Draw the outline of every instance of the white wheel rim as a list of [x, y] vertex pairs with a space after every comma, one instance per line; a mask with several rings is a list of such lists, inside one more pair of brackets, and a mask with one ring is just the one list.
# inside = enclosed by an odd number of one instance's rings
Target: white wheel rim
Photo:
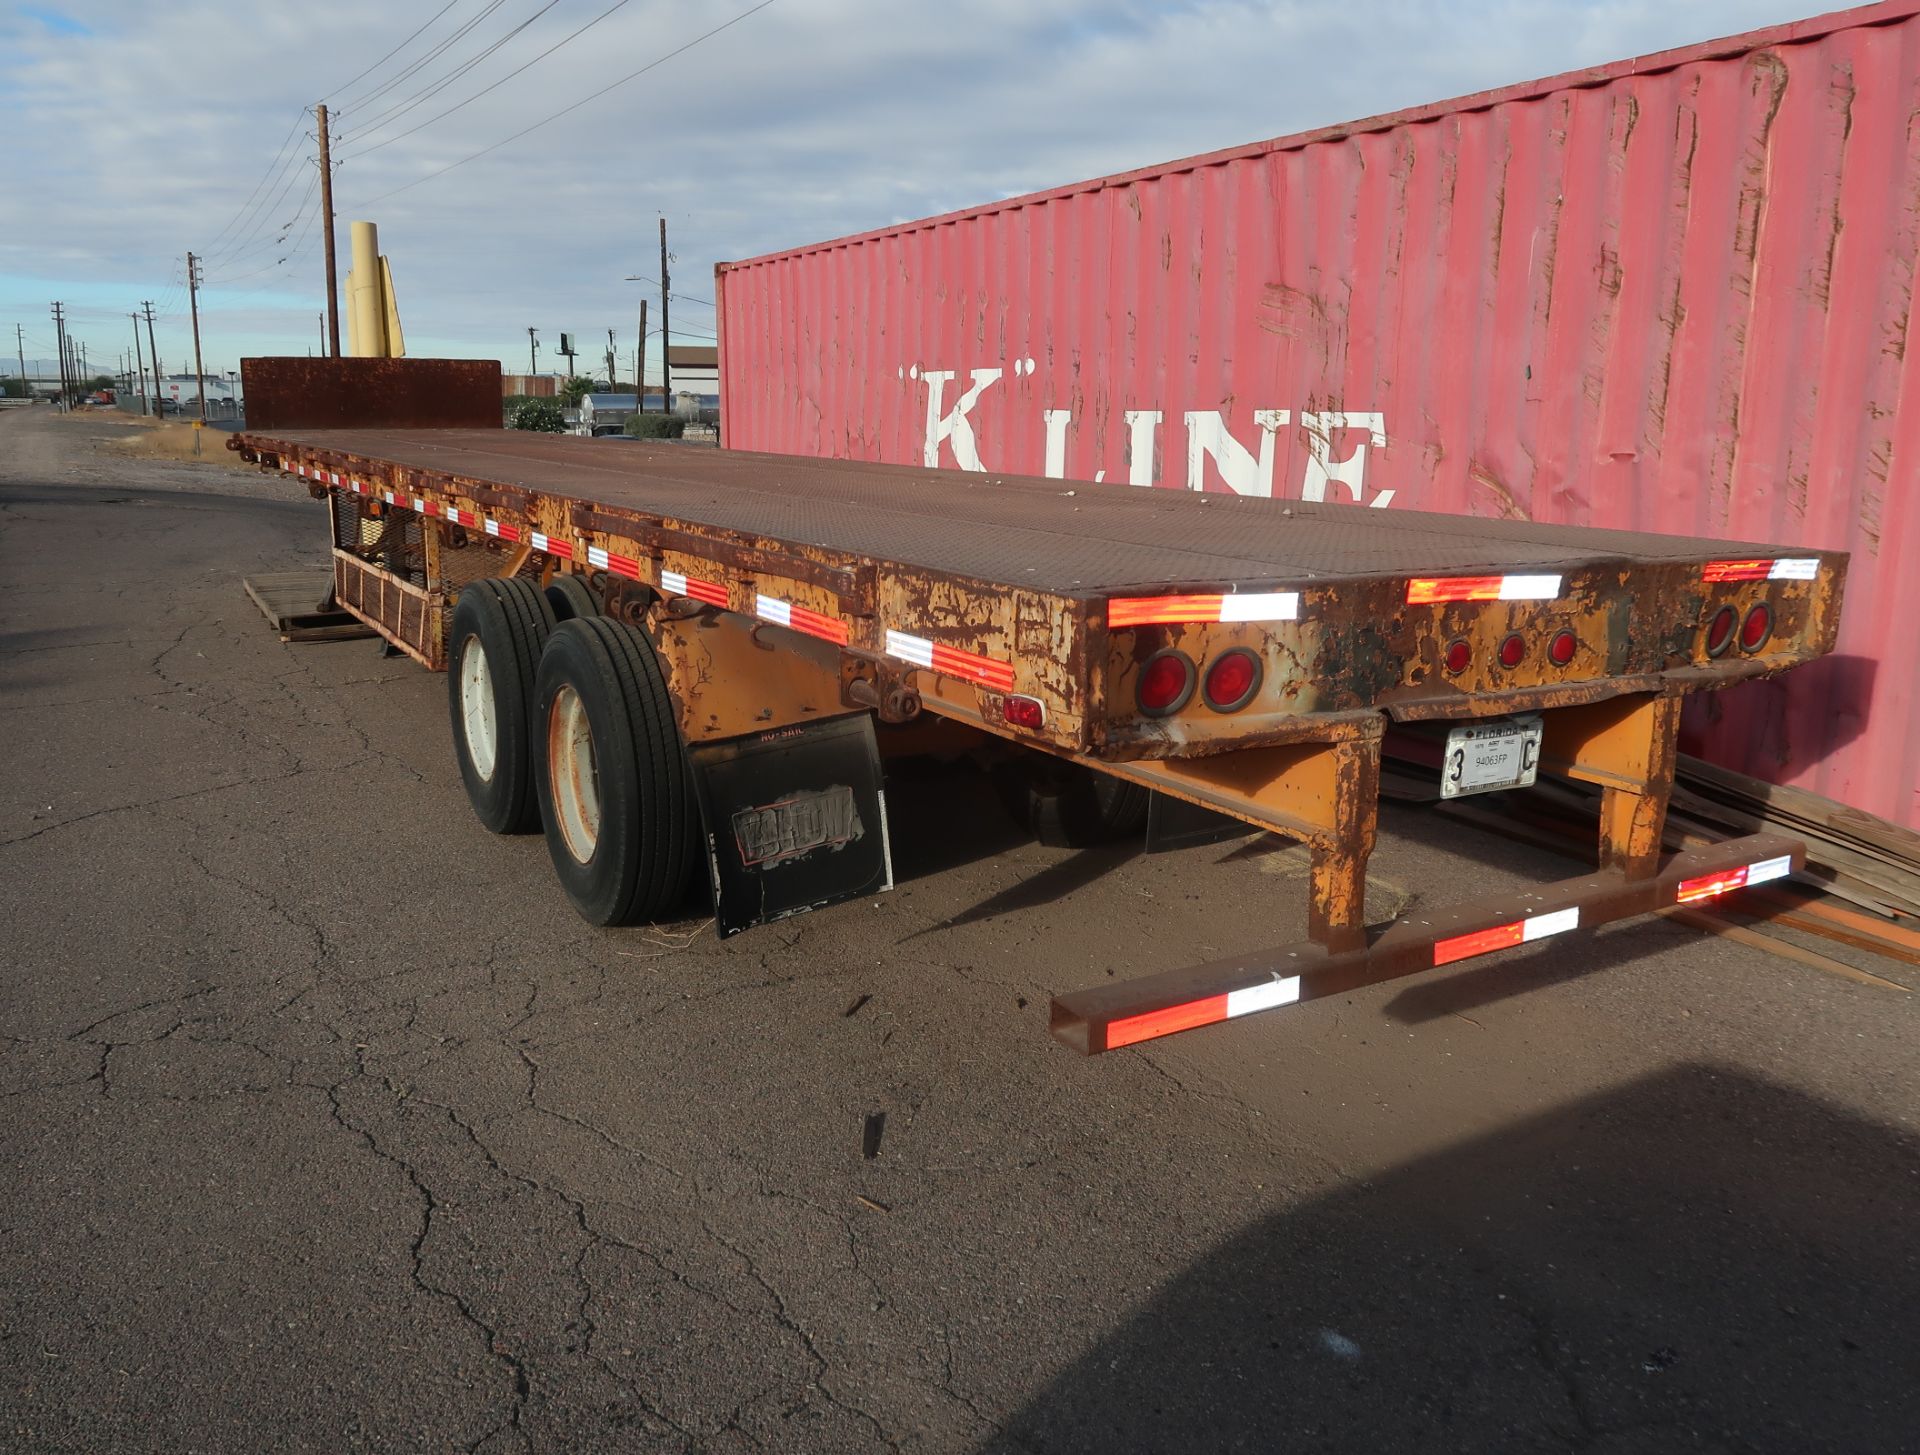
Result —
[[477, 635], [470, 635], [462, 643], [460, 661], [460, 695], [464, 735], [469, 757], [475, 770], [483, 781], [491, 781], [497, 764], [497, 711], [492, 680], [486, 652]]
[[597, 845], [601, 811], [592, 734], [582, 699], [570, 685], [562, 685], [550, 706], [548, 725], [548, 760], [553, 803], [563, 841], [574, 860], [584, 864], [590, 861]]

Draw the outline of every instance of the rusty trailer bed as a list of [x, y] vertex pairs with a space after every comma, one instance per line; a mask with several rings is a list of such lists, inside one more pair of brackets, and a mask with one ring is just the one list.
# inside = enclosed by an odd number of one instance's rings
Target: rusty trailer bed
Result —
[[[249, 460], [301, 476], [329, 508], [339, 602], [430, 667], [446, 665], [448, 618], [464, 586], [494, 576], [586, 590], [601, 614], [640, 629], [660, 657], [688, 749], [857, 711], [899, 723], [929, 712], [1101, 775], [1303, 840], [1311, 847], [1307, 945], [1107, 986], [1055, 1001], [1054, 1034], [1089, 1053], [1361, 984], [1790, 873], [1804, 853], [1794, 841], [1757, 835], [1667, 860], [1661, 848], [1683, 696], [1803, 663], [1832, 649], [1848, 558], [1836, 552], [1333, 505], [464, 428], [311, 428], [291, 419], [229, 440]], [[1374, 840], [1385, 724], [1537, 714], [1538, 766], [1603, 788], [1598, 871], [1518, 898], [1464, 905], [1379, 931], [1364, 923], [1365, 868]], [[479, 390], [462, 406], [476, 422], [494, 408]]]
[[1560, 570], [1611, 562], [1695, 562], [1727, 558], [1813, 554], [1748, 543], [1171, 490], [505, 431], [392, 429], [289, 432], [241, 437], [253, 447], [411, 472], [432, 480], [458, 482], [781, 543], [790, 549], [867, 559], [1009, 589], [1028, 589], [1080, 600], [1121, 593], [1515, 570]]

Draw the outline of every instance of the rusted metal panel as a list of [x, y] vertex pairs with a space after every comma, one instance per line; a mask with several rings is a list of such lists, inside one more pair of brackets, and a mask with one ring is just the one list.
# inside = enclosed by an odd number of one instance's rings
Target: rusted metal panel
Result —
[[[1328, 720], [1368, 710], [1410, 720], [1559, 707], [1639, 691], [1702, 692], [1808, 661], [1829, 651], [1847, 558], [1818, 554], [1777, 561], [1776, 548], [1408, 512], [1379, 524], [1364, 507], [1171, 492], [1130, 491], [1100, 510], [1046, 479], [994, 476], [964, 482], [937, 470], [666, 447], [608, 449], [589, 440], [488, 431], [370, 430], [238, 434], [233, 447], [298, 473], [353, 513], [352, 500], [390, 509], [373, 543], [387, 569], [418, 569], [404, 551], [394, 565], [394, 520], [451, 522], [453, 556], [462, 541], [528, 542], [545, 558], [596, 567], [744, 617], [774, 621], [856, 652], [963, 679], [990, 731], [1015, 694], [1041, 703], [1044, 741], [1111, 760], [1183, 758], [1324, 737]], [[1195, 677], [1228, 653], [1258, 654], [1267, 664], [1259, 690], [1226, 709], [1189, 690], [1182, 707], [1153, 716], [1136, 709], [1135, 672], [1148, 658], [1180, 650]], [[1732, 624], [1762, 613], [1767, 630], [1734, 646]], [[1557, 636], [1576, 645], [1562, 661], [1547, 650]], [[1710, 640], [1716, 617], [1728, 625], [1718, 652]], [[1474, 574], [1515, 563], [1524, 574]], [[1504, 661], [1505, 637], [1523, 649]]]
[[[1920, 376], [1906, 349], [1920, 228], [1920, 4], [1899, 1], [1107, 178], [721, 268], [724, 443], [734, 448], [1339, 501], [1402, 509], [1725, 538], [1764, 537], [1854, 555], [1837, 654], [1797, 673], [1703, 698], [1687, 712], [1689, 751], [1920, 827], [1920, 740], [1911, 636], [1920, 608], [1920, 542]], [[1128, 493], [1081, 490], [1085, 508], [1122, 509]], [[1188, 542], [1162, 521], [1169, 549]]]
[[277, 357], [242, 359], [242, 377], [249, 427], [266, 430], [342, 427], [498, 428], [502, 427], [500, 373], [497, 361], [446, 359], [405, 359]]

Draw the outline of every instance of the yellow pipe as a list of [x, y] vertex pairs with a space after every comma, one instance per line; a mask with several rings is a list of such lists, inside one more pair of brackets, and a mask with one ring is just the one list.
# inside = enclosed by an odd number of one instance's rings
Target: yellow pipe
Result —
[[387, 357], [386, 312], [376, 225], [371, 222], [355, 221], [350, 224], [352, 268], [348, 276], [349, 312], [349, 355], [355, 357]]

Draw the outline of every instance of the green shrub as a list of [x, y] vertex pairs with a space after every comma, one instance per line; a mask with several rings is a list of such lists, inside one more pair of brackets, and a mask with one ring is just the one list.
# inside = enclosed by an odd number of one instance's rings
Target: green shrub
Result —
[[678, 416], [652, 413], [638, 413], [628, 418], [624, 432], [630, 437], [644, 439], [680, 439], [684, 433], [686, 421]]
[[509, 418], [510, 427], [517, 430], [550, 433], [563, 433], [566, 428], [564, 413], [558, 401], [553, 398], [536, 398], [525, 399], [514, 408]]

